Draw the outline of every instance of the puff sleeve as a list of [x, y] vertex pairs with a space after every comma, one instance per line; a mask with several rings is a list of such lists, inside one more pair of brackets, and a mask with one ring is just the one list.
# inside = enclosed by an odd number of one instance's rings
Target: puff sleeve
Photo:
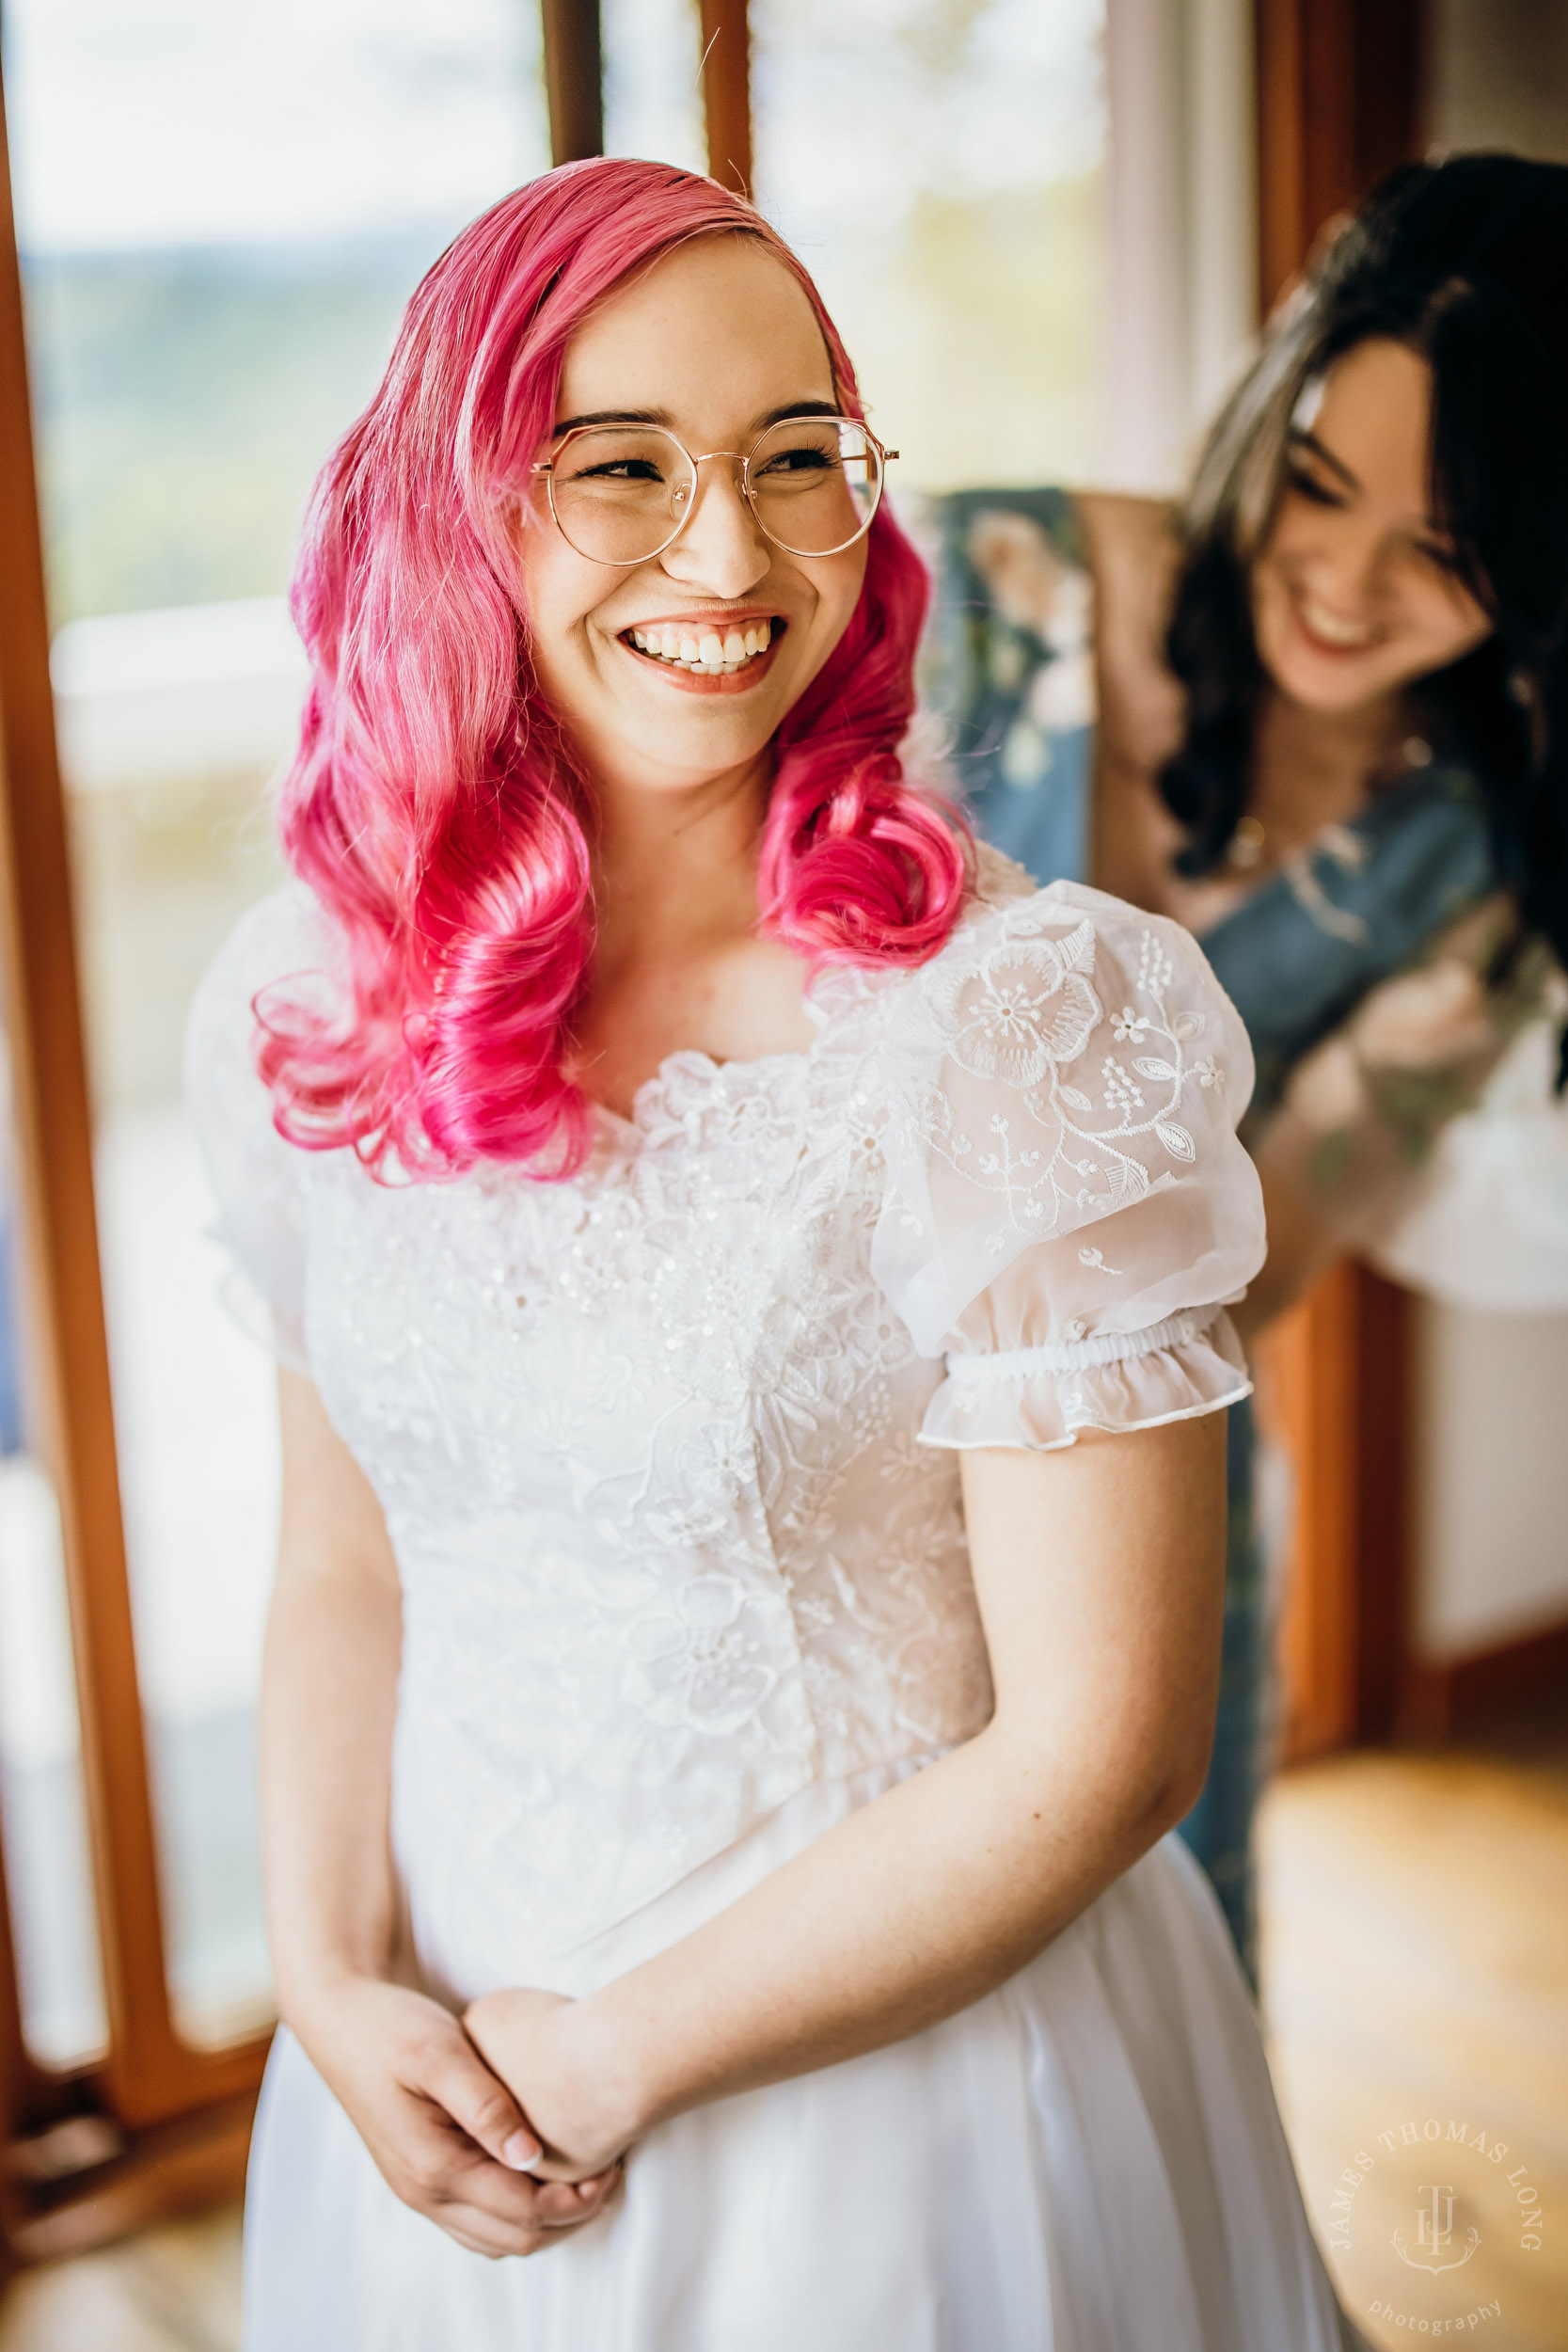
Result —
[[976, 912], [893, 1002], [884, 1037], [888, 1184], [872, 1248], [873, 1273], [923, 1354], [946, 1359], [921, 1436], [932, 1445], [1060, 1448], [1087, 1427], [1125, 1431], [1209, 1412], [1248, 1393], [1244, 1360], [1224, 1308], [1241, 1296], [1266, 1254], [1261, 1187], [1235, 1129], [1252, 1090], [1253, 1060], [1244, 1027], [1194, 941], [1178, 926], [1076, 883], [1063, 882]]
[[225, 1301], [245, 1327], [266, 1340], [285, 1368], [309, 1375], [303, 1324], [307, 1228], [308, 1154], [284, 1140], [273, 1123], [271, 1096], [253, 1065], [257, 993], [280, 978], [321, 971], [328, 953], [325, 920], [307, 892], [293, 888], [275, 893], [247, 911], [197, 988], [187, 1023], [184, 1063], [184, 1102], [218, 1205], [215, 1235], [230, 1256]]

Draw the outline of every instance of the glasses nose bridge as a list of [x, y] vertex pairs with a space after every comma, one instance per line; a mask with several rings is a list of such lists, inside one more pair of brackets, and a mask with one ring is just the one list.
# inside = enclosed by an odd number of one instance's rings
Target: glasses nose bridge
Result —
[[748, 454], [722, 449], [698, 453], [683, 450], [691, 469], [692, 489], [689, 503], [680, 524], [678, 535], [683, 535], [696, 512], [700, 501], [701, 486], [700, 467], [715, 458], [729, 458], [738, 470], [733, 479], [736, 496], [743, 508], [761, 528], [751, 488]]

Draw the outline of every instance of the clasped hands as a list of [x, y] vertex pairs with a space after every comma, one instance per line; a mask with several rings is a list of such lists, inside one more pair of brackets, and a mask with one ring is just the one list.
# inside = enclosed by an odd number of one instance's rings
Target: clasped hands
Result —
[[427, 1995], [371, 1976], [346, 1975], [319, 1989], [291, 2019], [307, 2052], [345, 2109], [392, 2191], [468, 2249], [493, 2258], [534, 2254], [598, 2216], [621, 2182], [621, 2156], [639, 2127], [579, 2026], [590, 2005], [529, 1989], [497, 1993], [473, 2003], [462, 2022]]

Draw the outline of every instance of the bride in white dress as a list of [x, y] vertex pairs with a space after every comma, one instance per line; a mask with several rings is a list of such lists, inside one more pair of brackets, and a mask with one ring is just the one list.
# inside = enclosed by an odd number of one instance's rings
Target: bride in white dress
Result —
[[323, 474], [295, 592], [316, 679], [282, 819], [298, 883], [251, 912], [206, 979], [192, 1016], [189, 1094], [238, 1263], [267, 1306], [280, 1359], [286, 1499], [261, 1724], [269, 1904], [282, 2019], [258, 2121], [246, 2218], [248, 2352], [1330, 2352], [1340, 2325], [1295, 2185], [1249, 2002], [1212, 1893], [1171, 1830], [1202, 1782], [1220, 1656], [1224, 1408], [1247, 1384], [1226, 1313], [1264, 1256], [1259, 1184], [1233, 1131], [1252, 1083], [1245, 1033], [1188, 936], [1097, 893], [975, 858], [898, 771], [923, 595], [845, 358], [796, 264], [738, 200], [661, 166], [595, 163], [548, 176], [467, 231], [417, 294], [381, 395]]

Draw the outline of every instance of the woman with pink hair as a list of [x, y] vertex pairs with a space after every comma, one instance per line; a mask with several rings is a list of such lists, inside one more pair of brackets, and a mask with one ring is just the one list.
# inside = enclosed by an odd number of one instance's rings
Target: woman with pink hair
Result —
[[295, 885], [252, 911], [206, 978], [192, 1017], [189, 1090], [234, 1252], [268, 1308], [281, 1365], [284, 1518], [261, 1709], [269, 1903], [282, 2025], [262, 2094], [246, 2219], [249, 2352], [1329, 2352], [1340, 2325], [1306, 2224], [1244, 1987], [1212, 1895], [1169, 1833], [1202, 1782], [1220, 1646], [1225, 1407], [1247, 1384], [1227, 1314], [1264, 1255], [1259, 1185], [1234, 1133], [1253, 1075], [1244, 1032], [1185, 932], [1075, 884], [1037, 891], [903, 772], [925, 575], [880, 500], [885, 453], [816, 291], [759, 215], [712, 183], [657, 165], [596, 161], [509, 196], [456, 241], [417, 291], [381, 391], [326, 464], [310, 510], [294, 596], [314, 679], [280, 818]]

